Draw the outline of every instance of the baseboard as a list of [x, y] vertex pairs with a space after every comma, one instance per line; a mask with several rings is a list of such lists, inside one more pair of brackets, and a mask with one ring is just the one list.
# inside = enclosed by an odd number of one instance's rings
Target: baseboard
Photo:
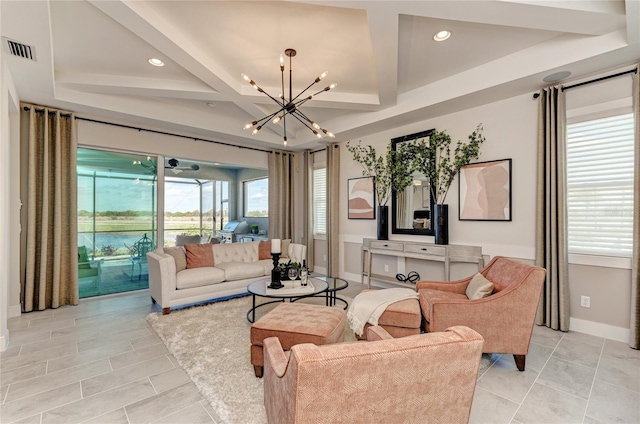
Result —
[[312, 274], [313, 277], [314, 273], [316, 275], [327, 275], [327, 268], [325, 267], [318, 266], [314, 266]]
[[600, 323], [574, 318], [570, 318], [570, 330], [582, 333], [605, 338], [626, 343], [628, 343], [630, 335], [630, 329], [626, 328], [618, 327]]
[[341, 274], [341, 278], [346, 279], [344, 280], [360, 283], [361, 281], [361, 276], [360, 274], [350, 273], [345, 272]]
[[8, 318], [12, 318], [21, 316], [21, 305], [13, 305], [15, 306], [10, 306], [8, 310]]

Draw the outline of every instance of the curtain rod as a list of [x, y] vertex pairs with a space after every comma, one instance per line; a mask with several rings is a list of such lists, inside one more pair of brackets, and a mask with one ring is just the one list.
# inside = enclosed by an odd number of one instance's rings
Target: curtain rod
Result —
[[[322, 148], [320, 149], [314, 150], [309, 152], [309, 154], [313, 154], [326, 151], [326, 148]], [[339, 145], [337, 144], [333, 144], [334, 148], [339, 148]]]
[[[44, 113], [44, 112], [46, 108], [39, 109], [35, 106], [34, 105], [34, 109], [36, 113]], [[61, 116], [67, 118], [71, 117], [71, 113], [65, 113], [61, 112], [60, 115]], [[23, 110], [26, 111], [30, 111], [31, 109], [31, 107], [27, 106], [23, 106]], [[53, 111], [49, 111], [50, 116], [51, 115], [53, 115], [57, 112]]]
[[[75, 119], [90, 122], [97, 123], [141, 131], [183, 138], [197, 141], [201, 141], [244, 149], [270, 153], [275, 153], [271, 150], [267, 150], [251, 147], [241, 146], [223, 142], [198, 138], [156, 130], [148, 129], [126, 125], [80, 117], [76, 116]], [[31, 108], [25, 105], [22, 110], [29, 111]], [[44, 109], [35, 109], [34, 105], [35, 112], [44, 112]], [[72, 114], [61, 114], [61, 116], [70, 117]]]
[[274, 151], [261, 149], [253, 147], [249, 147], [243, 146], [217, 141], [188, 136], [156, 130], [148, 129], [126, 125], [103, 121], [80, 117], [76, 116], [75, 119], [90, 122], [103, 124], [108, 125], [140, 131], [150, 132], [151, 133], [171, 136], [188, 139], [196, 141], [201, 141], [233, 147], [250, 150], [263, 152], [270, 153], [274, 153]]
[[[562, 87], [562, 91], [568, 90], [574, 88], [585, 85], [605, 80], [621, 76], [628, 74], [635, 73], [639, 72], [637, 67], [633, 69], [606, 76], [597, 78], [579, 83], [574, 84]], [[533, 100], [539, 97], [541, 93], [537, 92], [533, 94]]]

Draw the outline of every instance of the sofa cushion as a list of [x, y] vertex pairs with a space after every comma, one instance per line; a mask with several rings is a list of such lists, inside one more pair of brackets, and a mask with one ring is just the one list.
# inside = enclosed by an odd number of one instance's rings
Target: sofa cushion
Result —
[[439, 300], [456, 299], [469, 300], [465, 294], [450, 292], [434, 289], [419, 289], [419, 303], [421, 307], [423, 316], [425, 320], [429, 321], [434, 303]]
[[253, 263], [258, 261], [258, 249], [259, 241], [254, 242], [236, 243], [228, 243], [216, 245], [213, 245], [214, 262], [216, 266], [219, 264], [229, 262], [244, 262]]
[[258, 264], [263, 267], [264, 267], [264, 275], [270, 275], [271, 271], [273, 268], [273, 263], [272, 259], [266, 260], [267, 259], [263, 260], [259, 260], [259, 261], [255, 263]]
[[260, 277], [265, 275], [265, 267], [258, 263], [234, 262], [225, 262], [217, 265], [215, 267], [225, 272], [225, 281], [232, 281], [250, 278]]
[[186, 269], [177, 273], [176, 278], [176, 285], [177, 289], [184, 289], [209, 285], [220, 283], [225, 281], [225, 271], [213, 267], [197, 267], [199, 268]]
[[187, 268], [186, 256], [185, 251], [183, 247], [165, 247], [163, 250], [164, 253], [171, 255], [174, 259], [176, 267], [176, 272], [179, 272]]
[[281, 241], [281, 253], [280, 257], [283, 258], [288, 258], [290, 257], [289, 252], [289, 247], [291, 243], [291, 239], [285, 239]]
[[305, 253], [304, 253], [306, 250], [306, 246], [299, 244], [295, 244], [291, 243], [289, 247], [289, 256], [288, 254], [289, 259], [293, 262], [298, 262], [302, 264], [305, 259], [306, 261]]
[[258, 249], [259, 251], [258, 259], [261, 260], [266, 259], [270, 259], [271, 257], [271, 242], [272, 241], [269, 240], [265, 241], [261, 241], [260, 240]]
[[186, 268], [190, 269], [202, 267], [214, 267], [214, 262], [212, 245], [208, 244], [185, 244], [184, 246], [186, 254]]
[[488, 296], [492, 294], [494, 288], [494, 284], [490, 281], [485, 278], [481, 273], [476, 273], [469, 283], [466, 289], [466, 295], [470, 300], [474, 300], [483, 298]]

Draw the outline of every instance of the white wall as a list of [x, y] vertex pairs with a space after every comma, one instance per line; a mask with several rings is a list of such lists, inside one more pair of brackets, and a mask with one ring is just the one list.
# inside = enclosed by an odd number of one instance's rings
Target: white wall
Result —
[[[458, 221], [458, 182], [456, 176], [445, 201], [449, 206], [449, 243], [454, 244], [482, 245], [484, 253], [492, 256], [503, 255], [519, 258], [533, 258], [535, 243], [535, 207], [537, 105], [530, 93], [498, 102], [405, 126], [361, 139], [363, 145], [371, 144], [381, 153], [392, 138], [435, 128], [447, 131], [455, 142], [459, 139], [465, 142], [478, 123], [483, 123], [486, 142], [482, 145], [480, 161], [512, 158], [512, 222], [496, 222]], [[363, 237], [376, 237], [376, 222], [372, 220], [348, 220], [346, 206], [341, 213], [341, 237], [348, 241], [354, 241]], [[361, 176], [361, 166], [352, 159], [344, 144], [341, 150], [341, 179], [346, 182], [341, 188], [341, 198], [347, 198], [346, 179]], [[390, 239], [433, 241], [433, 237], [390, 234]]]
[[[12, 229], [11, 220], [17, 207], [16, 202], [12, 198], [12, 189], [17, 183], [14, 173], [15, 167], [12, 163], [12, 149], [11, 136], [16, 132], [11, 126], [15, 125], [19, 106], [16, 91], [11, 75], [2, 55], [0, 55], [0, 351], [6, 350], [9, 340], [9, 335], [7, 323], [8, 318], [16, 313], [16, 305], [18, 315], [20, 310], [19, 287], [15, 288], [16, 282], [15, 277], [19, 257], [11, 246], [15, 246], [15, 228]], [[17, 305], [15, 295], [11, 296], [17, 291]]]
[[[458, 221], [458, 182], [456, 176], [445, 202], [449, 205], [449, 221], [450, 243], [482, 246], [484, 255], [496, 256], [501, 255], [532, 262], [535, 258], [536, 155], [538, 102], [533, 100], [530, 93], [448, 115], [437, 117], [362, 138], [362, 145], [371, 145], [382, 153], [392, 138], [435, 128], [447, 131], [455, 142], [459, 139], [465, 142], [478, 123], [483, 123], [486, 140], [482, 147], [480, 161], [512, 158], [512, 222]], [[571, 319], [572, 329], [625, 342], [629, 327], [630, 270], [575, 264], [569, 267]], [[359, 247], [363, 237], [376, 238], [376, 220], [347, 220], [346, 201], [340, 213], [341, 266], [340, 271], [342, 276], [353, 281], [360, 281], [359, 267], [352, 264], [361, 264]], [[347, 179], [361, 176], [361, 166], [354, 162], [344, 142], [341, 147], [341, 199], [347, 199]], [[390, 233], [390, 239], [432, 242], [433, 236], [398, 235]], [[582, 294], [591, 296], [591, 309], [581, 308], [579, 299]], [[589, 86], [592, 91], [612, 91], [606, 87]], [[603, 98], [592, 92], [590, 96]]]

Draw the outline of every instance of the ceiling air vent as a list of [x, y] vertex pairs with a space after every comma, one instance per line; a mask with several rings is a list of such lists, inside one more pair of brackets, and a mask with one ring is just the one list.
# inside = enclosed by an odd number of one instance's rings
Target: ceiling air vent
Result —
[[35, 55], [35, 48], [31, 46], [12, 40], [3, 37], [2, 40], [6, 50], [9, 54], [31, 60], [36, 60]]

